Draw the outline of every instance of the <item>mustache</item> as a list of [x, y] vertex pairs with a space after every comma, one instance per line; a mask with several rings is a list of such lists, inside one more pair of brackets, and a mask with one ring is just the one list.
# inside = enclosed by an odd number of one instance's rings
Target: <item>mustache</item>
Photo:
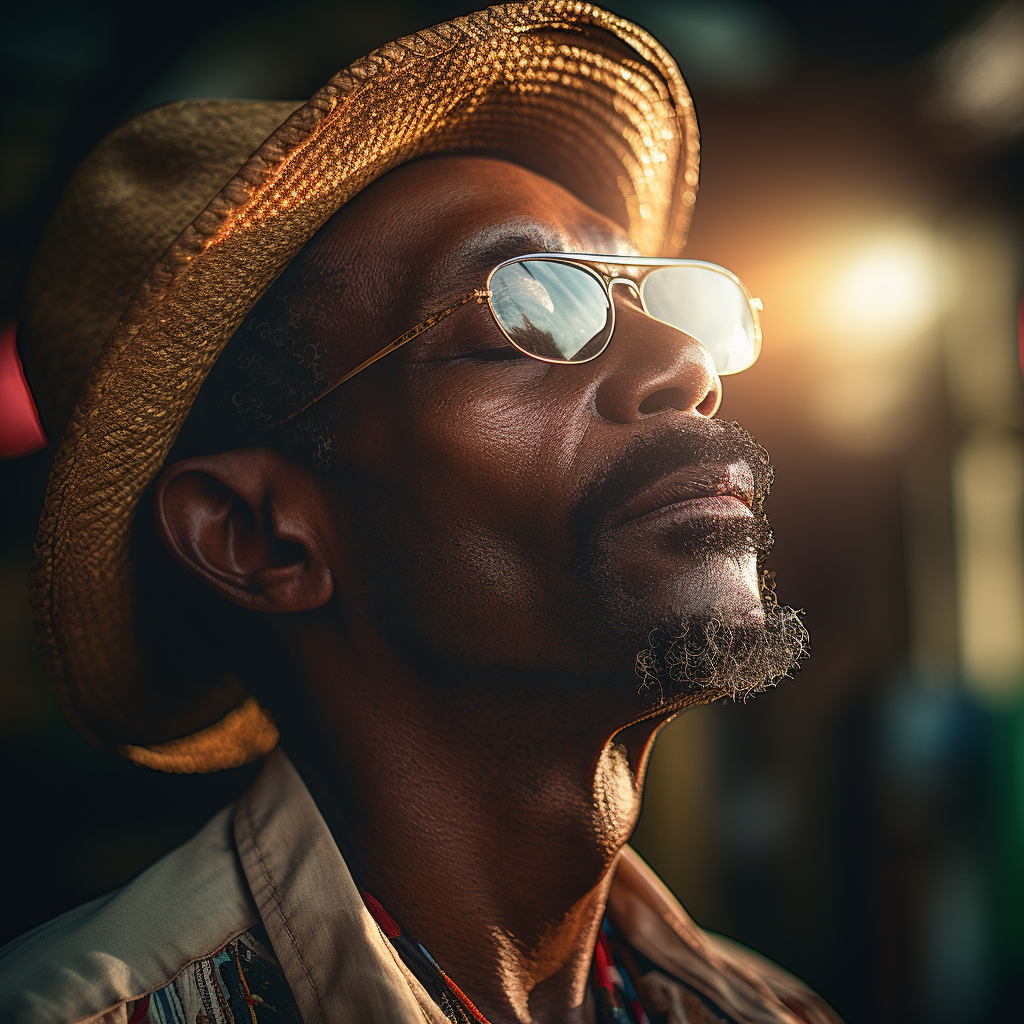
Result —
[[684, 425], [667, 426], [635, 438], [613, 459], [581, 487], [569, 520], [570, 533], [586, 547], [591, 546], [609, 514], [643, 489], [652, 486], [669, 473], [691, 466], [744, 463], [749, 467], [753, 480], [750, 507], [759, 523], [764, 521], [764, 505], [774, 481], [774, 470], [766, 449], [736, 421], [695, 420]]

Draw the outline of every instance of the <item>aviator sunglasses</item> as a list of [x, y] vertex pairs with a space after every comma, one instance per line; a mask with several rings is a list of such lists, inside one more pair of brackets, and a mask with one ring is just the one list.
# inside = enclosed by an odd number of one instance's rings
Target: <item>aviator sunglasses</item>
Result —
[[489, 273], [483, 288], [471, 291], [446, 308], [416, 325], [340, 378], [281, 422], [278, 427], [307, 410], [357, 374], [412, 340], [471, 301], [487, 304], [494, 320], [506, 339], [524, 355], [547, 363], [572, 364], [587, 363], [604, 353], [615, 330], [615, 309], [611, 288], [619, 284], [635, 294], [647, 315], [673, 327], [701, 343], [712, 356], [719, 375], [734, 374], [754, 364], [761, 348], [760, 299], [754, 298], [735, 275], [721, 266], [697, 260], [546, 252], [517, 256], [498, 264]]

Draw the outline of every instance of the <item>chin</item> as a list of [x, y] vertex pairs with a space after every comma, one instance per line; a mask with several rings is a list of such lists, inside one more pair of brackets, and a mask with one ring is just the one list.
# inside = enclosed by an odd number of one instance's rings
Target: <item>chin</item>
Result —
[[756, 556], [750, 554], [739, 558], [725, 554], [707, 555], [665, 582], [662, 588], [663, 599], [653, 601], [661, 610], [651, 617], [660, 623], [717, 619], [734, 626], [762, 624], [766, 617]]
[[635, 672], [639, 682], [637, 690], [641, 700], [655, 707], [678, 702], [685, 703], [704, 702], [724, 696], [743, 701], [774, 686], [783, 679], [793, 676], [809, 653], [809, 636], [798, 611], [776, 603], [773, 593], [766, 591], [761, 614], [731, 619], [715, 610], [681, 619], [668, 620], [650, 630], [636, 657]]

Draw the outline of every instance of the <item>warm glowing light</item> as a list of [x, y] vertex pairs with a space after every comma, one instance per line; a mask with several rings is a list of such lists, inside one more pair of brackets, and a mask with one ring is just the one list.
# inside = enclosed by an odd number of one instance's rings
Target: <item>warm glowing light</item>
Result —
[[899, 449], [913, 430], [929, 376], [926, 368], [935, 363], [939, 341], [938, 322], [959, 299], [959, 269], [952, 257], [946, 236], [901, 210], [868, 207], [816, 217], [774, 250], [769, 261], [744, 273], [758, 295], [765, 297], [765, 359], [773, 360], [790, 348], [794, 362], [806, 375], [800, 402], [810, 422], [847, 447], [862, 453]]
[[936, 263], [933, 250], [926, 237], [895, 236], [870, 241], [851, 255], [824, 293], [825, 308], [821, 318], [830, 336], [844, 345], [871, 354], [881, 349], [890, 349], [915, 340], [936, 317], [939, 297]]

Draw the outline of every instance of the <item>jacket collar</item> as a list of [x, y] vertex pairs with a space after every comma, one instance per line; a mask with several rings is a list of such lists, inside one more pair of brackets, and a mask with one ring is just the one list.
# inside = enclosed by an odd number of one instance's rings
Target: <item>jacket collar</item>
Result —
[[241, 800], [235, 813], [235, 837], [242, 865], [262, 919], [302, 1015], [305, 1024], [424, 1024], [448, 1024], [447, 1019], [401, 962], [364, 905], [335, 841], [299, 774], [280, 747], [269, 758], [256, 783]]
[[[237, 806], [234, 835], [249, 886], [306, 1024], [448, 1024], [444, 1015], [406, 968], [365, 907], [344, 860], [312, 796], [286, 754], [279, 748], [270, 756], [258, 780]], [[700, 929], [640, 857], [628, 846], [621, 852], [608, 903], [608, 916], [634, 947], [665, 971], [694, 988], [740, 1024], [828, 1024], [836, 1019], [822, 1001], [801, 983], [761, 957]]]

